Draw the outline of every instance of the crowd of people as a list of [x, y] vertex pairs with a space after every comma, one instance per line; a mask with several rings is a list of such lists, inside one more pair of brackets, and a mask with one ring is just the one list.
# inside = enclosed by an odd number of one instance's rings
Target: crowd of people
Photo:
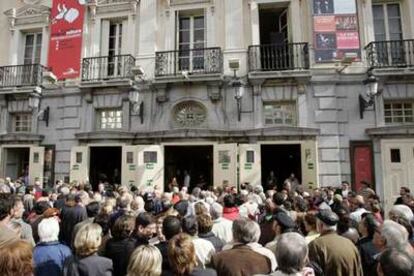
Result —
[[360, 191], [352, 191], [348, 182], [343, 182], [339, 188], [327, 187], [306, 191], [302, 185], [293, 185], [288, 179], [280, 186], [264, 191], [262, 186], [253, 186], [246, 183], [237, 188], [228, 186], [205, 190], [196, 187], [190, 192], [185, 187], [172, 186], [171, 191], [163, 192], [157, 187], [140, 188], [99, 184], [95, 192], [90, 185], [65, 184], [59, 181], [52, 190], [43, 190], [38, 182], [32, 187], [14, 183], [10, 180], [0, 180], [0, 276], [46, 275], [83, 276], [136, 276], [156, 276], [163, 275], [186, 276], [199, 276], [291, 275], [298, 276], [327, 275], [367, 276], [383, 275], [414, 276], [413, 197], [407, 187], [401, 187], [401, 195], [385, 215], [379, 198], [367, 182], [363, 182]]

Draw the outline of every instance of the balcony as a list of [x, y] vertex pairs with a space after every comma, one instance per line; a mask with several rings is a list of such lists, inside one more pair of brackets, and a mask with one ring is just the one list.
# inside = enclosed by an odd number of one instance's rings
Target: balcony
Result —
[[42, 84], [43, 75], [46, 70], [45, 66], [38, 64], [25, 64], [23, 65], [1, 66], [0, 69], [0, 88], [24, 87], [39, 86]]
[[129, 80], [133, 79], [134, 75], [132, 69], [135, 65], [135, 58], [131, 55], [115, 55], [113, 56], [108, 56], [96, 57], [84, 58], [82, 64], [82, 82], [98, 82], [120, 80]]
[[368, 61], [371, 68], [377, 69], [400, 68], [405, 68], [414, 67], [414, 38], [409, 40], [400, 40], [378, 41], [372, 42], [368, 44], [365, 48], [367, 55]]
[[185, 50], [179, 50], [156, 52], [155, 69], [155, 78], [183, 76], [181, 75], [185, 74], [192, 77], [199, 77], [205, 75], [214, 75], [221, 74], [223, 70], [223, 57], [221, 48], [217, 47], [210, 48], [205, 48]]
[[289, 43], [287, 44], [278, 44], [256, 45], [249, 46], [248, 52], [249, 66], [249, 72], [268, 72], [300, 70], [305, 70], [309, 69], [309, 52], [308, 43]]

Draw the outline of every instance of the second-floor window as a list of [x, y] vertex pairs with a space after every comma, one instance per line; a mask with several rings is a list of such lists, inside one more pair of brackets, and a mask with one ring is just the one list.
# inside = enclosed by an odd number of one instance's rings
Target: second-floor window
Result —
[[196, 15], [179, 15], [178, 20], [178, 35], [179, 65], [179, 70], [182, 71], [186, 70], [191, 71], [204, 70], [204, 50], [206, 42], [205, 35], [205, 17], [201, 14]]
[[384, 105], [384, 120], [386, 124], [394, 124], [413, 123], [414, 121], [414, 102], [385, 102]]
[[122, 127], [122, 110], [120, 109], [106, 109], [104, 110], [99, 110], [98, 113], [98, 128], [102, 130], [121, 129]]
[[42, 40], [42, 33], [26, 33], [25, 36], [24, 61], [22, 62], [25, 64], [36, 64], [40, 63], [41, 52]]
[[376, 41], [395, 40], [400, 40], [403, 38], [402, 31], [401, 19], [400, 6], [398, 3], [386, 3], [382, 4], [374, 4], [373, 6], [374, 28]]
[[32, 117], [30, 113], [18, 113], [12, 115], [12, 131], [15, 132], [31, 132], [31, 127]]
[[296, 106], [294, 102], [276, 102], [272, 103], [264, 103], [264, 117], [265, 125], [288, 125], [295, 126], [297, 123]]
[[109, 20], [102, 20], [101, 47], [102, 64], [100, 64], [102, 70], [106, 71], [100, 73], [110, 77], [117, 76], [122, 74], [123, 66], [122, 54], [127, 54], [125, 53], [126, 41], [126, 36], [125, 32], [127, 24], [126, 20], [118, 19], [111, 19]]

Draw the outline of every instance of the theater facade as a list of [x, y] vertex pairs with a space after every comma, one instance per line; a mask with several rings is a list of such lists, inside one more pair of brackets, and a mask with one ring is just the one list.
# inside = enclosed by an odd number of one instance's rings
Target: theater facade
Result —
[[308, 189], [324, 186], [337, 186], [345, 179], [357, 189], [361, 180], [371, 182], [388, 205], [397, 194], [400, 186], [412, 186], [414, 182], [414, 85], [412, 76], [414, 63], [414, 5], [413, 1], [277, 0], [57, 0], [53, 1], [29, 0], [17, 1], [5, 0], [1, 2], [0, 37], [4, 43], [0, 55], [0, 177], [26, 177], [31, 182], [38, 180], [50, 186], [57, 180], [97, 183], [102, 180], [129, 186], [167, 188], [172, 181], [209, 186], [236, 185], [245, 182], [264, 185], [275, 180], [281, 182], [292, 174]]

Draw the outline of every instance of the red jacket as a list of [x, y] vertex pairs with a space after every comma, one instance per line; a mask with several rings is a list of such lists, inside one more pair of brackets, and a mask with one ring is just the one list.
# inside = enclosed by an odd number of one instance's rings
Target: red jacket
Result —
[[236, 207], [224, 207], [223, 210], [223, 217], [229, 220], [233, 221], [239, 218], [239, 209]]

